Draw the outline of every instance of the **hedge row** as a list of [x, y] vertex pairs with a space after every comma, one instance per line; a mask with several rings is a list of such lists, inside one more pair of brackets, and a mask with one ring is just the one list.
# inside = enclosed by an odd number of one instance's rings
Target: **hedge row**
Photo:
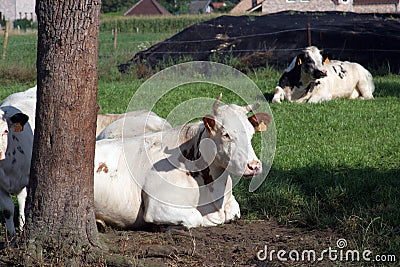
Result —
[[178, 32], [191, 25], [199, 23], [216, 17], [218, 15], [182, 15], [178, 16], [152, 16], [130, 17], [122, 17], [116, 18], [110, 17], [102, 18], [100, 25], [100, 31], [103, 32], [111, 31], [116, 28], [117, 28], [119, 32], [130, 33], [134, 33], [138, 32], [143, 33], [153, 33]]

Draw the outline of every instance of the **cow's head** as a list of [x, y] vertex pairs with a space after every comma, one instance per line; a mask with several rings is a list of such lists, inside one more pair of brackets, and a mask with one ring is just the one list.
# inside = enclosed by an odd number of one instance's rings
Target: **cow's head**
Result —
[[0, 160], [3, 160], [5, 158], [6, 152], [8, 145], [9, 136], [11, 135], [11, 139], [12, 138], [16, 139], [17, 137], [13, 134], [15, 133], [22, 132], [25, 124], [26, 124], [29, 118], [28, 116], [22, 113], [17, 113], [11, 117], [7, 117], [5, 113], [2, 119], [0, 119], [0, 135], [1, 133], [0, 142]]
[[327, 72], [324, 66], [324, 64], [328, 57], [322, 55], [320, 50], [316, 47], [312, 46], [304, 49], [301, 54], [296, 57], [296, 65], [301, 67], [301, 72], [302, 78], [311, 81], [322, 78], [327, 76]]
[[216, 153], [214, 163], [220, 167], [228, 170], [228, 172], [237, 175], [251, 176], [260, 174], [262, 170], [262, 166], [261, 162], [256, 155], [253, 149], [251, 142], [252, 137], [255, 132], [265, 131], [272, 118], [268, 113], [257, 113], [250, 117], [246, 117], [248, 113], [258, 108], [258, 103], [242, 107], [234, 104], [227, 105], [219, 107], [221, 95], [215, 102], [213, 108], [213, 115], [208, 115], [203, 118], [203, 122], [211, 139], [212, 139], [216, 147]]

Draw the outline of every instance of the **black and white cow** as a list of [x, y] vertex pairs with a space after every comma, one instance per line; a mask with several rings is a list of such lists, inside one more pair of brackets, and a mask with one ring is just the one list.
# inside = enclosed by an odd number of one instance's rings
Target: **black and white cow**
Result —
[[[33, 134], [31, 128], [26, 124], [28, 120], [28, 116], [13, 109], [0, 107], [0, 113], [2, 117], [0, 121], [1, 136], [0, 141], [0, 204], [6, 223], [7, 232], [9, 237], [8, 241], [11, 241], [16, 234], [13, 220], [14, 212], [14, 204], [11, 195], [17, 195], [20, 219], [20, 226], [22, 229], [24, 222], [24, 213], [25, 201], [27, 194], [26, 189], [29, 179], [29, 170], [32, 150]], [[2, 248], [8, 243], [0, 243]]]
[[6, 226], [8, 238], [5, 242], [0, 242], [0, 247], [3, 248], [13, 241], [16, 234], [13, 218], [14, 216], [14, 204], [11, 195], [16, 195], [19, 207], [19, 225], [22, 230], [25, 220], [24, 212], [26, 196], [27, 196], [26, 187], [28, 185], [32, 150], [35, 112], [36, 98], [36, 88], [32, 88], [24, 92], [14, 94], [5, 99], [0, 106], [0, 130], [1, 134], [0, 141], [0, 207], [6, 222]]
[[321, 54], [321, 51], [316, 47], [312, 46], [306, 48], [302, 53], [295, 57], [289, 66], [279, 80], [279, 85], [275, 87], [274, 95], [272, 102], [280, 103], [284, 100], [302, 103], [306, 102], [313, 103], [340, 98], [359, 99], [372, 99], [375, 87], [373, 81], [372, 76], [369, 71], [359, 64], [346, 61], [330, 60]]

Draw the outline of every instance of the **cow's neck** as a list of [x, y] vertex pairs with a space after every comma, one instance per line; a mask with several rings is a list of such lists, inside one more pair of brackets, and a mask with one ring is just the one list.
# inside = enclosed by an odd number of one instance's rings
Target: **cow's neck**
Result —
[[216, 164], [215, 159], [211, 164], [206, 163], [202, 156], [200, 152], [199, 146], [202, 139], [210, 137], [203, 123], [196, 123], [194, 124], [189, 124], [182, 127], [181, 132], [186, 134], [185, 135], [186, 142], [182, 142], [181, 148], [180, 148], [183, 155], [186, 159], [192, 162], [196, 162], [196, 167], [194, 171], [189, 170], [189, 174], [194, 178], [200, 183], [206, 185], [211, 183], [222, 175], [227, 176], [225, 169], [221, 167]]
[[27, 154], [31, 151], [24, 151], [24, 150], [20, 144], [20, 138], [22, 137], [17, 136], [15, 133], [10, 131], [8, 134], [7, 139], [7, 148], [5, 152], [5, 158], [2, 160], [0, 160], [0, 165], [2, 169], [9, 172], [21, 168], [21, 164], [23, 164], [26, 162]]
[[301, 77], [301, 85], [302, 89], [308, 91], [312, 86], [312, 85], [315, 81], [316, 80], [309, 75], [307, 74], [302, 74]]

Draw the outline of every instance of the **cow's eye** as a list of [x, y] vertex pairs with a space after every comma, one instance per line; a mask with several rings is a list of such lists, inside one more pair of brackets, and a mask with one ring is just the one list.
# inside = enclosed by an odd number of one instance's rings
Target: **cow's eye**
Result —
[[224, 133], [223, 136], [224, 138], [229, 139], [230, 139], [230, 137], [228, 133]]

